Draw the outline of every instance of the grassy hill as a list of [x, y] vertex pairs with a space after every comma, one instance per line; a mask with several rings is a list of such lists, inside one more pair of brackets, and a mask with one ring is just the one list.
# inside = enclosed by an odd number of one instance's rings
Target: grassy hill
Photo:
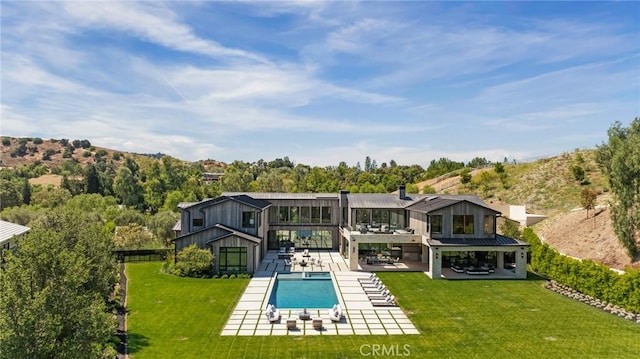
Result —
[[[599, 201], [606, 202], [609, 189], [606, 179], [595, 162], [595, 150], [582, 150], [571, 153], [565, 153], [557, 156], [526, 163], [504, 164], [504, 175], [500, 175], [491, 167], [473, 171], [471, 182], [462, 185], [460, 175], [442, 176], [439, 180], [431, 180], [420, 183], [419, 187], [428, 185], [440, 192], [456, 194], [469, 193], [477, 194], [487, 202], [525, 205], [530, 213], [539, 213], [551, 216], [559, 213], [563, 213], [580, 206], [580, 193], [584, 187], [592, 187], [600, 194]], [[584, 170], [584, 181], [577, 180], [572, 170], [573, 166], [578, 166]]]

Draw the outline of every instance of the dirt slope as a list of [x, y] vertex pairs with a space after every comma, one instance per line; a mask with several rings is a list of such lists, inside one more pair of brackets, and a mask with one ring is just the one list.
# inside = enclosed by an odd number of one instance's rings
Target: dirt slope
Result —
[[593, 260], [617, 269], [623, 269], [628, 266], [640, 269], [640, 261], [633, 261], [616, 237], [612, 227], [609, 209], [605, 207], [597, 210], [594, 217], [592, 211], [587, 219], [585, 210], [576, 210], [550, 218], [540, 223], [539, 227], [534, 228], [535, 232], [553, 248], [564, 254], [575, 257]]

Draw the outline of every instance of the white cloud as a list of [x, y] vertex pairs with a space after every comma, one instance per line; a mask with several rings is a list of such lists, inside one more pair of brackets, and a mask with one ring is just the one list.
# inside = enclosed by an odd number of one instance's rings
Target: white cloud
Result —
[[74, 2], [65, 3], [65, 10], [70, 15], [81, 25], [88, 27], [114, 29], [119, 31], [130, 32], [146, 40], [177, 50], [203, 54], [215, 57], [236, 57], [261, 62], [269, 62], [265, 57], [241, 49], [226, 47], [212, 40], [200, 38], [186, 25], [179, 22], [175, 13], [157, 3], [112, 1], [108, 2]]

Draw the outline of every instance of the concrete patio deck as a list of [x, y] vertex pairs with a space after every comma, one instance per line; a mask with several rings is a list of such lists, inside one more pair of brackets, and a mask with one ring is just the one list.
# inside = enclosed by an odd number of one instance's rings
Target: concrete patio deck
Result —
[[[246, 336], [259, 335], [390, 335], [419, 334], [419, 332], [399, 307], [377, 307], [372, 305], [357, 278], [368, 278], [370, 272], [349, 271], [347, 264], [338, 252], [324, 251], [314, 251], [309, 254], [314, 258], [323, 260], [322, 266], [315, 265], [303, 267], [299, 265], [285, 266], [284, 259], [279, 259], [276, 251], [268, 253], [243, 294], [223, 330], [222, 335]], [[340, 322], [334, 323], [329, 318], [327, 309], [309, 309], [312, 318], [321, 318], [323, 322], [323, 330], [314, 330], [311, 320], [297, 320], [297, 330], [287, 330], [286, 320], [291, 317], [297, 318], [300, 309], [280, 308], [281, 320], [272, 324], [266, 319], [265, 312], [274, 278], [274, 272], [285, 273], [292, 272], [315, 271], [331, 272], [338, 300], [343, 309], [344, 316]], [[297, 252], [296, 256], [301, 259], [301, 252]]]

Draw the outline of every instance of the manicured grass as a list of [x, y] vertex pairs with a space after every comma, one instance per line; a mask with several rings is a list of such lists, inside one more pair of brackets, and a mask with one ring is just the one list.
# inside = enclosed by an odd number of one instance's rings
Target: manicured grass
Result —
[[179, 278], [160, 273], [160, 262], [127, 264], [129, 287], [127, 308], [130, 312], [128, 322], [130, 349], [132, 358], [350, 358], [371, 357], [371, 345], [394, 347], [404, 354], [404, 344], [408, 345], [408, 358], [456, 357], [473, 358], [533, 358], [548, 357], [631, 358], [640, 352], [640, 326], [551, 292], [542, 287], [543, 281], [536, 278], [524, 281], [433, 281], [422, 273], [378, 273], [383, 281], [397, 297], [400, 304], [420, 331], [421, 335], [385, 336], [228, 337], [219, 335], [249, 279], [223, 279], [211, 280]]

